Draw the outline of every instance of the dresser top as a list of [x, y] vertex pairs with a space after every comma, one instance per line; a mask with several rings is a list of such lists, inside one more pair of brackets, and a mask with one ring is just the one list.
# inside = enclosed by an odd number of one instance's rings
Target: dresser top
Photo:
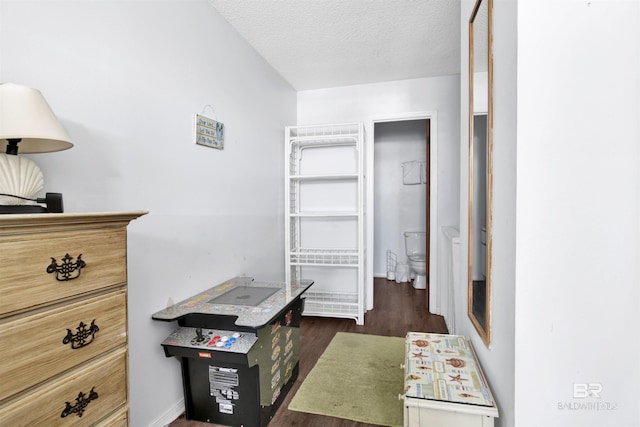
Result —
[[268, 324], [278, 313], [284, 309], [294, 300], [300, 297], [313, 283], [312, 281], [302, 281], [298, 286], [294, 286], [289, 290], [285, 284], [280, 282], [254, 282], [252, 277], [235, 277], [185, 300], [153, 314], [152, 318], [156, 320], [172, 321], [191, 314], [204, 314], [237, 317], [236, 325], [256, 328]]
[[64, 227], [83, 226], [99, 224], [106, 224], [122, 226], [127, 224], [133, 220], [148, 213], [147, 211], [122, 211], [120, 212], [97, 212], [75, 213], [49, 213], [27, 214], [4, 214], [0, 215], [0, 233], [12, 233], [29, 230], [35, 228], [43, 229]]

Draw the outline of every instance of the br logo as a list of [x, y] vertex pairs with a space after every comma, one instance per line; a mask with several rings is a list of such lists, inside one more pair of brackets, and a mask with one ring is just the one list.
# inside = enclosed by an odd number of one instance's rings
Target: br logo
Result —
[[600, 394], [603, 388], [601, 384], [597, 383], [574, 383], [573, 386], [573, 398], [587, 398], [591, 397], [596, 398], [600, 398]]

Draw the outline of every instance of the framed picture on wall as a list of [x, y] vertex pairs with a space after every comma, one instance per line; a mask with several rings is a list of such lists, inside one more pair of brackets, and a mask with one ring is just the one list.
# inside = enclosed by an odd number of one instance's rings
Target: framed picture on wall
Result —
[[224, 145], [224, 138], [225, 128], [223, 123], [217, 121], [199, 114], [195, 114], [196, 144], [219, 149], [223, 149]]

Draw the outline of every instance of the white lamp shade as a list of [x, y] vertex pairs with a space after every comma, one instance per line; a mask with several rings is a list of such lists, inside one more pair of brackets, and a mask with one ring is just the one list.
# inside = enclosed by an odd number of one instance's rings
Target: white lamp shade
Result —
[[19, 153], [35, 153], [59, 151], [73, 147], [69, 136], [58, 120], [39, 90], [25, 86], [12, 83], [0, 84], [0, 140], [15, 139], [22, 139], [18, 144]]

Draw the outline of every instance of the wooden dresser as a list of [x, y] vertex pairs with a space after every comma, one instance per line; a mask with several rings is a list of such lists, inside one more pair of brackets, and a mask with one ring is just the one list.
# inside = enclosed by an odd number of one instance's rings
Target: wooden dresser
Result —
[[147, 212], [136, 212], [11, 215], [0, 215], [0, 426], [101, 426], [128, 426], [127, 265], [126, 228], [130, 221]]

